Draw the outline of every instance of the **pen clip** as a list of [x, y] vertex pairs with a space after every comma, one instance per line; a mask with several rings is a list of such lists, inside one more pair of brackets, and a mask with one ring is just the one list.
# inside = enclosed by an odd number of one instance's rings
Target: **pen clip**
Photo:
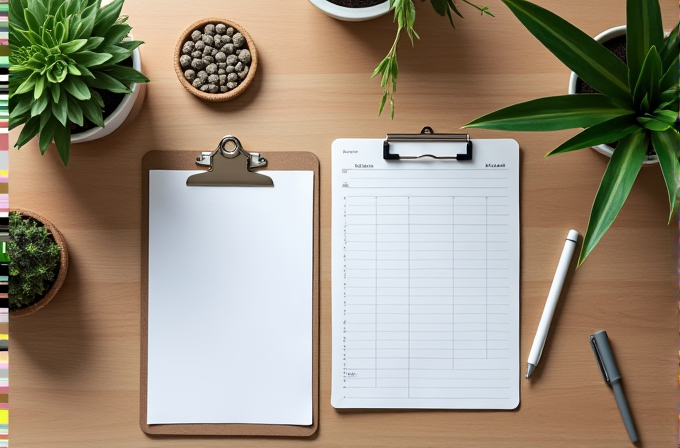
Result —
[[605, 380], [607, 384], [611, 384], [609, 375], [607, 371], [600, 352], [594, 335], [590, 335], [590, 343], [596, 358], [596, 360], [601, 370]]

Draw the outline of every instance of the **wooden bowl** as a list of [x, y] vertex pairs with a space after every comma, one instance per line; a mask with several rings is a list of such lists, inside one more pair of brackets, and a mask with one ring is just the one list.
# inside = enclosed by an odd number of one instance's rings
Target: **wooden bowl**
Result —
[[16, 212], [25, 217], [31, 218], [43, 224], [52, 235], [60, 250], [59, 270], [56, 279], [52, 285], [38, 301], [28, 306], [15, 310], [10, 310], [9, 313], [12, 318], [24, 316], [31, 314], [41, 309], [47, 305], [57, 293], [60, 289], [66, 276], [68, 268], [68, 252], [65, 240], [63, 236], [59, 231], [54, 224], [39, 214], [34, 212], [23, 209], [11, 209], [11, 211]]
[[[255, 75], [258, 63], [257, 52], [253, 41], [251, 37], [243, 27], [231, 21], [218, 18], [205, 18], [195, 22], [184, 30], [179, 39], [176, 45], [174, 53], [174, 65], [177, 76], [181, 84], [192, 94], [204, 100], [215, 102], [226, 101], [234, 98], [240, 95], [250, 84]], [[247, 48], [251, 54], [251, 62], [248, 75], [236, 88], [230, 91], [222, 93], [215, 93], [203, 92], [192, 86], [190, 82], [185, 79], [184, 74], [184, 70], [181, 66], [179, 60], [184, 42], [190, 39], [192, 32], [196, 30], [203, 32], [204, 27], [210, 23], [215, 24], [222, 23], [242, 34], [246, 40]]]

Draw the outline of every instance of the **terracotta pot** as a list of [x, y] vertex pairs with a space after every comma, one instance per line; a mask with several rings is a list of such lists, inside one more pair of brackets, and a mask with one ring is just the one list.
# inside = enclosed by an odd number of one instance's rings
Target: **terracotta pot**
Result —
[[[258, 65], [258, 60], [257, 51], [253, 40], [244, 28], [234, 22], [227, 20], [213, 17], [199, 20], [192, 24], [183, 31], [175, 47], [173, 62], [177, 77], [182, 85], [192, 94], [204, 100], [212, 102], [218, 102], [230, 100], [240, 95], [250, 84], [255, 76]], [[206, 24], [215, 24], [222, 23], [233, 28], [244, 36], [247, 43], [247, 47], [251, 54], [251, 64], [246, 78], [234, 89], [230, 91], [222, 93], [215, 93], [203, 92], [192, 86], [190, 82], [185, 79], [184, 74], [184, 70], [181, 66], [179, 61], [183, 45], [190, 37], [193, 31], [198, 30], [202, 31]]]
[[55, 226], [48, 220], [39, 214], [34, 212], [23, 209], [16, 209], [12, 208], [11, 211], [16, 212], [23, 216], [32, 218], [44, 225], [52, 235], [55, 241], [60, 248], [60, 252], [59, 269], [57, 277], [52, 285], [46, 292], [42, 298], [36, 302], [28, 306], [15, 310], [10, 310], [9, 315], [14, 318], [29, 315], [41, 309], [47, 305], [57, 293], [61, 287], [66, 276], [68, 268], [68, 252], [65, 240], [63, 236]]

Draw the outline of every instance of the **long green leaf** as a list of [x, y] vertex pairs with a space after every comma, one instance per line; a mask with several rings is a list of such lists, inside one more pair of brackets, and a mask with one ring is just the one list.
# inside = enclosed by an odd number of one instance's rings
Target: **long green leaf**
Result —
[[33, 117], [27, 121], [22, 130], [14, 146], [20, 148], [38, 134], [40, 127], [40, 121], [39, 117]]
[[16, 95], [10, 103], [10, 110], [11, 108], [9, 119], [12, 120], [24, 114], [30, 110], [32, 105], [33, 100], [32, 95], [24, 95], [16, 102], [17, 97]]
[[113, 2], [98, 10], [97, 16], [93, 32], [94, 35], [103, 35], [116, 21], [120, 15], [124, 0], [114, 0]]
[[59, 46], [61, 53], [69, 55], [74, 53], [84, 47], [88, 43], [88, 39], [76, 39], [69, 42], [64, 43]]
[[643, 126], [648, 129], [652, 131], [656, 131], [660, 132], [665, 130], [671, 127], [670, 125], [659, 120], [655, 118], [647, 117], [637, 117], [637, 121]]
[[609, 228], [621, 209], [632, 187], [646, 155], [649, 140], [648, 131], [640, 130], [621, 139], [610, 160], [601, 182], [592, 207], [589, 221], [579, 258], [578, 264], [581, 265]]
[[658, 98], [660, 93], [659, 88], [659, 82], [661, 79], [661, 61], [657, 52], [656, 47], [652, 46], [649, 50], [644, 60], [633, 90], [634, 104], [641, 104], [646, 94], [647, 96], [650, 108], [654, 108], [658, 103]]
[[626, 31], [627, 43], [626, 47], [627, 55], [627, 62], [629, 70], [629, 76], [628, 81], [631, 92], [633, 91], [639, 78], [643, 68], [643, 64], [651, 47], [661, 48], [663, 40], [663, 29], [660, 8], [658, 0], [627, 0], [626, 7], [626, 16], [627, 24]]
[[40, 76], [38, 72], [33, 72], [11, 95], [20, 95], [27, 92], [31, 91], [34, 87], [37, 80]]
[[660, 91], [663, 92], [673, 87], [678, 85], [678, 79], [679, 75], [678, 66], [679, 57], [676, 55], [672, 65], [667, 70], [663, 76], [660, 82]]
[[126, 85], [133, 83], [145, 83], [150, 81], [145, 75], [132, 68], [118, 65], [107, 67], [108, 68], [103, 69], [106, 73], [112, 76], [118, 80], [122, 83]]
[[628, 70], [625, 64], [604, 47], [582, 31], [553, 13], [543, 8], [524, 0], [502, 0], [530, 32], [549, 50], [561, 61], [592, 87], [622, 104], [628, 104], [631, 99], [630, 90], [628, 86]]
[[127, 86], [124, 85], [114, 78], [102, 71], [96, 71], [92, 73], [96, 76], [93, 78], [84, 78], [84, 82], [88, 85], [92, 87], [101, 89], [108, 90], [115, 93], [131, 93]]
[[67, 111], [68, 119], [73, 123], [79, 126], [83, 126], [84, 123], [83, 118], [83, 114], [81, 109], [80, 102], [75, 100], [71, 96], [67, 96]]
[[601, 123], [597, 124], [586, 129], [547, 154], [546, 156], [577, 150], [593, 146], [617, 141], [626, 136], [641, 128], [636, 119], [635, 113], [616, 117]]
[[44, 154], [53, 139], [55, 127], [60, 125], [54, 118], [50, 118], [40, 130], [39, 141], [39, 148], [42, 154]]
[[58, 100], [52, 102], [52, 113], [63, 126], [66, 126], [68, 121], [67, 108], [67, 95], [68, 94], [64, 93], [59, 95]]
[[680, 173], [680, 164], [678, 160], [677, 152], [680, 147], [680, 134], [674, 129], [670, 128], [662, 132], [652, 132], [652, 143], [657, 154], [662, 172], [667, 188], [670, 207], [669, 224], [675, 210], [678, 186], [678, 176]]
[[70, 153], [70, 144], [71, 130], [69, 126], [64, 127], [56, 126], [54, 134], [54, 140], [59, 154], [64, 166], [67, 166], [68, 164]]
[[677, 57], [678, 52], [680, 49], [680, 34], [679, 36], [680, 20], [675, 26], [669, 35], [664, 41], [662, 46], [659, 52], [663, 63], [663, 70], [665, 71], [669, 69], [671, 65], [670, 63], [673, 59], [673, 57]]
[[67, 76], [62, 83], [66, 91], [72, 95], [79, 100], [88, 100], [91, 96], [90, 91], [87, 85], [81, 80], [76, 77], [72, 76]]
[[104, 123], [101, 106], [100, 108], [95, 98], [91, 98], [90, 100], [80, 102], [84, 116], [97, 126], [104, 127]]
[[44, 91], [42, 95], [37, 99], [33, 103], [31, 109], [31, 117], [35, 117], [41, 114], [46, 108], [48, 104], [48, 97], [49, 95], [47, 91]]
[[112, 55], [107, 53], [98, 53], [87, 51], [81, 51], [70, 55], [70, 58], [78, 64], [88, 68], [97, 66], [101, 65], [112, 58]]
[[633, 113], [632, 109], [619, 107], [603, 94], [574, 94], [542, 98], [510, 106], [475, 119], [463, 127], [468, 128], [479, 128], [515, 131], [549, 131], [589, 127], [616, 117]]

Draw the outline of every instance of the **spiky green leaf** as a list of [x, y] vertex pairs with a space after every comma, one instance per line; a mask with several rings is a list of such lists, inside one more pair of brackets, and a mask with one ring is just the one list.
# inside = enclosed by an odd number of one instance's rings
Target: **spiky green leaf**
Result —
[[610, 160], [599, 187], [592, 208], [578, 263], [580, 266], [600, 240], [604, 234], [609, 228], [621, 209], [626, 200], [644, 160], [649, 142], [648, 131], [640, 130], [621, 139]]
[[77, 102], [72, 96], [67, 96], [67, 111], [68, 119], [73, 123], [79, 126], [83, 126], [84, 121], [83, 120], [83, 114], [78, 100]]
[[479, 128], [516, 131], [550, 131], [575, 128], [589, 127], [622, 115], [628, 115], [635, 111], [629, 108], [623, 108], [615, 104], [603, 94], [577, 94], [542, 98], [510, 106], [483, 116], [472, 121], [463, 127], [468, 128]]
[[54, 140], [59, 154], [64, 166], [67, 166], [68, 164], [70, 153], [70, 143], [71, 131], [70, 127], [66, 126], [67, 127], [56, 126], [54, 134]]
[[42, 154], [44, 154], [53, 139], [55, 128], [60, 125], [54, 118], [50, 118], [40, 130], [39, 137], [39, 148]]
[[657, 119], [650, 117], [637, 117], [637, 121], [648, 130], [660, 132], [665, 131], [672, 126]]
[[59, 46], [60, 51], [64, 54], [70, 55], [76, 52], [81, 49], [87, 44], [88, 40], [86, 39], [76, 39], [69, 42], [64, 43]]
[[678, 187], [678, 175], [680, 175], [680, 166], [677, 152], [680, 147], [680, 136], [675, 129], [670, 128], [664, 131], [651, 133], [652, 143], [657, 154], [659, 162], [667, 188], [670, 206], [669, 223], [675, 210]]
[[64, 126], [66, 126], [68, 121], [67, 108], [67, 94], [65, 93], [59, 95], [57, 101], [52, 101], [51, 105], [52, 109], [52, 113], [60, 123]]
[[641, 127], [637, 121], [635, 114], [629, 114], [616, 117], [590, 127], [586, 129], [548, 153], [546, 156], [577, 150], [597, 145], [609, 143], [616, 141], [632, 133]]
[[641, 104], [644, 97], [647, 96], [649, 107], [655, 107], [658, 102], [660, 92], [659, 89], [659, 83], [661, 79], [661, 61], [656, 49], [653, 45], [649, 50], [645, 58], [635, 84], [634, 93], [634, 100], [635, 104]]
[[31, 117], [35, 117], [38, 116], [46, 109], [49, 102], [48, 98], [49, 96], [45, 90], [42, 95], [33, 102], [31, 109]]
[[93, 71], [95, 78], [85, 78], [84, 80], [86, 84], [92, 87], [107, 90], [116, 93], [130, 93], [129, 88], [111, 76], [102, 71]]
[[658, 0], [628, 0], [626, 3], [626, 14], [627, 26], [626, 28], [627, 40], [626, 50], [627, 54], [627, 62], [629, 69], [629, 76], [628, 81], [631, 92], [633, 92], [643, 69], [644, 62], [648, 55], [649, 50], [653, 45], [657, 49], [661, 48], [663, 37], [663, 31], [660, 8]]
[[98, 53], [87, 51], [81, 51], [71, 55], [71, 59], [78, 64], [88, 68], [99, 66], [110, 60], [112, 57], [112, 55], [108, 53]]
[[524, 0], [503, 0], [513, 13], [534, 36], [561, 61], [587, 83], [600, 92], [608, 96], [622, 105], [630, 103], [631, 97], [628, 85], [628, 70], [625, 64], [604, 47], [582, 31], [560, 17], [541, 7]]
[[117, 66], [106, 67], [103, 71], [115, 78], [125, 85], [129, 85], [132, 83], [145, 83], [150, 81], [146, 76], [134, 69], [129, 67], [121, 66], [115, 65]]
[[674, 58], [677, 58], [678, 53], [680, 50], [680, 34], [679, 36], [680, 21], [679, 21], [665, 40], [659, 52], [661, 58], [663, 62], [663, 72], [674, 66], [672, 62]]
[[81, 102], [82, 110], [85, 117], [97, 126], [104, 127], [104, 122], [101, 108], [98, 104], [95, 98], [91, 98], [90, 100]]
[[28, 120], [24, 126], [15, 144], [15, 147], [20, 148], [38, 134], [40, 127], [40, 121], [38, 117], [33, 117]]
[[68, 76], [62, 83], [67, 92], [74, 96], [77, 100], [88, 100], [91, 96], [90, 91], [87, 85], [81, 80], [76, 77], [72, 76]]
[[124, 0], [114, 0], [114, 1], [98, 10], [98, 12], [93, 32], [96, 35], [103, 35], [116, 21], [120, 15]]
[[129, 34], [133, 27], [125, 24], [114, 24], [106, 33], [104, 36], [107, 44], [111, 45], [115, 45], [119, 43]]

